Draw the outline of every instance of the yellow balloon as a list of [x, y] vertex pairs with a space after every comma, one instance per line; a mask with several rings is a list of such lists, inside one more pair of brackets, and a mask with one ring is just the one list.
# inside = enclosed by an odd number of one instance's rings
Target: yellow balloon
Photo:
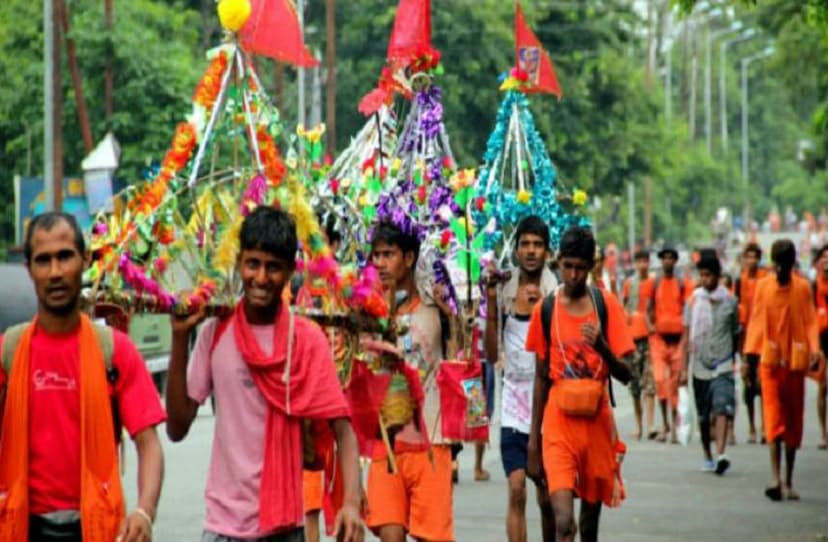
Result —
[[251, 5], [249, 0], [220, 0], [217, 8], [220, 21], [223, 27], [232, 32], [237, 32], [243, 27], [250, 15], [252, 10]]

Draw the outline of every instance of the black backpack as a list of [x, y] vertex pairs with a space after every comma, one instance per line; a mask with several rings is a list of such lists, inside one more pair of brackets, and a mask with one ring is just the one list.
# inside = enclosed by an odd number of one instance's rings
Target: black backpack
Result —
[[[555, 293], [553, 292], [543, 300], [541, 308], [541, 319], [542, 327], [547, 348], [546, 362], [549, 363], [549, 358], [548, 349], [551, 348], [551, 327], [555, 304]], [[601, 329], [601, 333], [605, 340], [608, 320], [608, 314], [607, 309], [603, 295], [600, 289], [594, 286], [589, 286], [589, 293], [594, 303], [599, 318]], [[609, 391], [611, 404], [615, 408], [615, 402], [612, 384], [612, 377], [609, 378]]]

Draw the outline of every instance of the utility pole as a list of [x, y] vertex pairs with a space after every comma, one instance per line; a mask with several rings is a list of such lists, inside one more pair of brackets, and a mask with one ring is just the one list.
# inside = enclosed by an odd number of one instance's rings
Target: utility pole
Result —
[[[712, 153], [712, 88], [712, 45], [715, 41], [728, 34], [741, 30], [743, 24], [739, 21], [735, 21], [728, 28], [711, 33], [708, 28], [705, 55], [706, 56], [705, 73], [705, 130], [708, 153]], [[724, 97], [726, 91], [722, 74], [719, 84], [720, 104]], [[719, 72], [724, 75], [724, 58], [722, 58], [722, 65]]]
[[635, 183], [631, 181], [627, 182], [628, 190], [628, 246], [631, 260], [635, 251], [635, 215], [636, 217], [635, 208]]
[[752, 62], [766, 58], [772, 55], [774, 51], [773, 47], [768, 47], [760, 53], [741, 59], [741, 103], [742, 145], [742, 169], [744, 200], [744, 221], [745, 225], [749, 224], [751, 212], [750, 197], [749, 168], [749, 88], [748, 69]]
[[[648, 20], [648, 33], [647, 31], [648, 40], [646, 66], [646, 79], [648, 87], [652, 87], [655, 68], [656, 53], [655, 49], [656, 37], [656, 19], [655, 0], [648, 0], [647, 6]], [[645, 242], [648, 247], [651, 244], [652, 234], [652, 210], [651, 201], [645, 198], [644, 221], [644, 232]], [[651, 190], [652, 178], [647, 174], [643, 179], [644, 183], [645, 194], [649, 194]], [[630, 239], [632, 252], [634, 244], [634, 239]], [[634, 207], [631, 203], [632, 216], [634, 217]], [[634, 197], [634, 187], [631, 193]], [[634, 233], [634, 226], [632, 226]]]
[[62, 157], [62, 95], [60, 63], [61, 59], [60, 48], [60, 26], [59, 13], [56, 13], [54, 0], [44, 0], [44, 153], [44, 168], [43, 172], [45, 204], [45, 210], [60, 210], [62, 206], [62, 180], [63, 176]]
[[[321, 63], [315, 66], [312, 70], [311, 95], [310, 126], [318, 126], [321, 122]], [[319, 56], [319, 52], [316, 52], [315, 56]]]
[[53, 1], [53, 13], [52, 24], [54, 36], [53, 63], [53, 91], [54, 105], [52, 110], [54, 117], [53, 125], [54, 167], [53, 210], [62, 210], [63, 193], [62, 193], [64, 172], [63, 167], [63, 138], [62, 107], [63, 103], [60, 38], [61, 39], [60, 21], [55, 12], [54, 0]]
[[720, 79], [719, 83], [720, 89], [720, 118], [722, 146], [724, 153], [727, 154], [729, 147], [729, 136], [727, 110], [726, 81], [727, 49], [729, 46], [752, 39], [756, 36], [756, 31], [752, 28], [745, 31], [742, 35], [721, 44], [720, 59]]
[[[298, 100], [298, 125], [304, 127], [306, 123], [305, 98], [305, 69], [299, 65], [297, 72]], [[304, 0], [297, 0], [297, 7], [300, 30], [300, 34], [303, 44], [304, 42]]]
[[688, 113], [689, 133], [691, 141], [695, 140], [696, 130], [696, 111], [697, 89], [698, 57], [697, 59], [697, 46], [695, 36], [691, 40], [692, 53], [691, 54], [691, 67], [690, 92], [688, 108]]
[[52, 0], [43, 0], [44, 18], [43, 32], [44, 36], [44, 164], [43, 171], [45, 202], [45, 209], [54, 210], [54, 195], [55, 152], [53, 140], [54, 134], [54, 88], [53, 84], [54, 76], [54, 57], [55, 41], [53, 20], [54, 16]]
[[114, 112], [114, 73], [113, 68], [114, 46], [114, 35], [113, 31], [114, 27], [113, 4], [113, 0], [104, 0], [105, 25], [107, 30], [107, 47], [104, 76], [105, 92], [105, 118], [108, 130], [111, 126], [111, 123]]
[[94, 147], [94, 143], [88, 111], [84, 95], [82, 79], [75, 49], [74, 41], [71, 37], [68, 9], [64, 0], [55, 0], [55, 15], [59, 18], [63, 35], [66, 43], [67, 58], [74, 89], [78, 120], [85, 151], [87, 154], [92, 152]]
[[712, 154], [712, 119], [711, 115], [712, 103], [712, 93], [711, 82], [712, 78], [711, 53], [711, 42], [714, 36], [711, 32], [709, 22], [705, 25], [706, 31], [705, 66], [704, 97], [705, 119], [705, 135], [708, 154]]
[[330, 156], [334, 156], [336, 149], [336, 0], [327, 0], [326, 13], [327, 46], [326, 51], [327, 70], [326, 85], [326, 129], [327, 127], [326, 151]]

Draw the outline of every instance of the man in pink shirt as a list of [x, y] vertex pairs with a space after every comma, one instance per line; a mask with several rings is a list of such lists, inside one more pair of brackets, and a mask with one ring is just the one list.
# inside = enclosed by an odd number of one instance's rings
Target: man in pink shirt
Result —
[[173, 339], [167, 390], [168, 434], [173, 441], [184, 439], [201, 405], [211, 393], [216, 398], [217, 410], [211, 462], [205, 495], [207, 504], [203, 542], [259, 541], [264, 542], [299, 542], [303, 540], [304, 513], [302, 485], [303, 449], [303, 420], [311, 420], [317, 432], [332, 430], [336, 441], [345, 495], [344, 504], [335, 521], [335, 530], [345, 542], [362, 541], [363, 529], [359, 511], [360, 507], [357, 441], [349, 420], [349, 413], [324, 333], [313, 322], [292, 315], [281, 294], [293, 274], [298, 246], [294, 222], [285, 212], [268, 207], [259, 207], [246, 218], [241, 229], [238, 268], [245, 293], [230, 318], [208, 320], [200, 330], [188, 367], [188, 339], [195, 326], [205, 317], [203, 313], [172, 321]]

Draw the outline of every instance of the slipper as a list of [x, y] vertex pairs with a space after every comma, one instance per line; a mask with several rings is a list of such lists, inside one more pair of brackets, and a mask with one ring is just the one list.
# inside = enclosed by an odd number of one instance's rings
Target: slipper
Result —
[[783, 496], [781, 486], [777, 485], [778, 486], [770, 486], [765, 489], [765, 496], [771, 500], [777, 502], [781, 501]]
[[657, 430], [650, 430], [647, 435], [648, 440], [655, 440], [658, 435], [659, 434]]
[[828, 443], [824, 442], [822, 442], [816, 447], [820, 450], [828, 450]]
[[800, 500], [800, 495], [794, 490], [790, 488], [783, 490], [783, 494], [785, 499], [792, 501], [796, 501]]
[[489, 481], [491, 477], [489, 472], [485, 469], [480, 471], [476, 471], [474, 475], [474, 480], [477, 482], [482, 482]]
[[658, 442], [662, 443], [666, 442], [667, 438], [666, 434], [659, 433], [656, 437], [655, 440]]
[[754, 435], [748, 438], [746, 442], [748, 444], [756, 444], [757, 442], [756, 436]]

